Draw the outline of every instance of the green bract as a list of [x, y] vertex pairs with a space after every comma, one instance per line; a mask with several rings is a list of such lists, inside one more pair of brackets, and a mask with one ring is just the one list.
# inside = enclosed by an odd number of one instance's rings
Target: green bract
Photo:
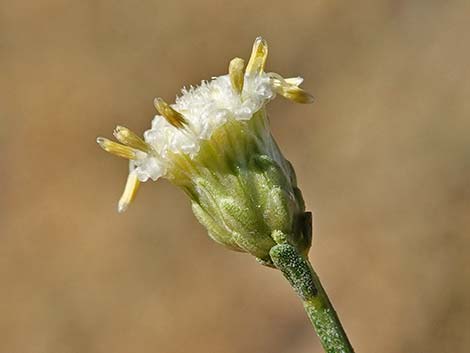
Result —
[[175, 180], [187, 193], [191, 199], [193, 212], [197, 218], [206, 228], [210, 236], [216, 241], [234, 250], [248, 252], [270, 265], [269, 251], [276, 243], [286, 241], [297, 248], [302, 253], [306, 253], [310, 245], [310, 234], [304, 234], [305, 210], [302, 195], [296, 184], [295, 173], [290, 164], [282, 155], [269, 130], [265, 109], [261, 108], [249, 121], [231, 121], [216, 131], [211, 139], [204, 142], [197, 157], [191, 161], [190, 174], [176, 176]]

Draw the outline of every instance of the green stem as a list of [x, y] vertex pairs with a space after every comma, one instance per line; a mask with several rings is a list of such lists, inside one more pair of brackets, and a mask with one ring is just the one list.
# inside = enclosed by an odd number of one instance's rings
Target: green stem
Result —
[[311, 321], [324, 349], [328, 353], [355, 353], [349, 341], [338, 317], [319, 279], [308, 260], [297, 252], [294, 247], [286, 243], [274, 246], [269, 253], [274, 264], [285, 276], [302, 300], [306, 313]]

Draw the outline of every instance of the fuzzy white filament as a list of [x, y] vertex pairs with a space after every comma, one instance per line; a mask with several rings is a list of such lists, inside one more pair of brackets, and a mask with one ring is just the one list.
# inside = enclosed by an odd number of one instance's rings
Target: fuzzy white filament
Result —
[[152, 121], [152, 127], [144, 133], [144, 139], [157, 153], [147, 155], [147, 157], [134, 162], [135, 170], [140, 181], [145, 181], [149, 179], [156, 180], [164, 175], [171, 164], [171, 153], [178, 153], [187, 154], [192, 158], [198, 153], [201, 141], [209, 139], [215, 130], [226, 123], [228, 119], [243, 120], [248, 120], [268, 101], [276, 96], [269, 76], [264, 73], [260, 75], [246, 75], [241, 95], [236, 93], [232, 88], [229, 75], [219, 76], [208, 82], [203, 81], [200, 86], [182, 90], [182, 94], [171, 107], [183, 115], [188, 124], [182, 128], [178, 128], [169, 123], [166, 118], [157, 114]]

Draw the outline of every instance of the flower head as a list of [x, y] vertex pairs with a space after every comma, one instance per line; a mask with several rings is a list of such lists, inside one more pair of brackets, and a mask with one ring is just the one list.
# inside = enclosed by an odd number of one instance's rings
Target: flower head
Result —
[[282, 155], [270, 132], [265, 105], [278, 94], [290, 100], [301, 103], [310, 103], [314, 99], [298, 86], [303, 82], [300, 77], [284, 78], [278, 74], [264, 72], [268, 49], [265, 40], [260, 37], [255, 40], [251, 56], [245, 69], [244, 59], [236, 58], [229, 63], [229, 74], [204, 81], [197, 87], [184, 88], [174, 104], [169, 104], [160, 98], [155, 99], [155, 107], [159, 114], [153, 119], [151, 129], [146, 131], [143, 139], [124, 127], [118, 126], [113, 133], [119, 143], [100, 137], [96, 141], [106, 151], [129, 160], [129, 175], [124, 192], [119, 202], [118, 211], [123, 212], [134, 198], [140, 182], [165, 178], [183, 189], [191, 199], [193, 211], [198, 219], [208, 230], [213, 239], [233, 249], [251, 253], [263, 261], [269, 261], [268, 251], [282, 237], [304, 252], [310, 245], [309, 235], [301, 235], [304, 210], [302, 196], [296, 184], [295, 174], [290, 164]]

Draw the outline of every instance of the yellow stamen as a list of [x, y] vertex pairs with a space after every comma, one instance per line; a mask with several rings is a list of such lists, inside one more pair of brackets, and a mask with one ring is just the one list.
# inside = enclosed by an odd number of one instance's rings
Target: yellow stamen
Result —
[[157, 110], [159, 113], [161, 115], [172, 125], [177, 128], [183, 128], [187, 123], [183, 115], [175, 110], [169, 105], [161, 98], [156, 98], [154, 101], [154, 105]]
[[117, 126], [115, 129], [113, 134], [116, 138], [119, 141], [123, 144], [146, 153], [150, 153], [152, 150], [151, 146], [136, 134], [127, 128], [122, 126]]
[[137, 159], [136, 151], [130, 147], [114, 142], [108, 139], [102, 137], [98, 137], [96, 141], [97, 141], [101, 148], [108, 152], [117, 156], [122, 157], [128, 159]]
[[137, 177], [137, 173], [133, 171], [129, 173], [125, 187], [124, 191], [118, 203], [118, 212], [121, 213], [125, 211], [134, 199], [139, 188], [140, 184], [140, 182]]
[[308, 93], [298, 86], [302, 81], [302, 78], [291, 78], [285, 79], [277, 73], [269, 73], [272, 80], [273, 86], [277, 93], [288, 99], [298, 103], [302, 103], [304, 104], [308, 103], [312, 103], [314, 100], [313, 96]]
[[244, 60], [240, 58], [235, 58], [230, 61], [229, 68], [229, 74], [231, 82], [232, 87], [235, 92], [239, 94], [241, 94], [243, 90], [244, 80], [244, 71], [243, 73], [244, 65]]
[[246, 69], [246, 73], [251, 75], [252, 74], [260, 74], [263, 72], [267, 57], [268, 53], [268, 48], [267, 43], [262, 37], [258, 37], [255, 41], [253, 47], [251, 55], [248, 63]]
[[280, 91], [277, 92], [286, 98], [295, 102], [298, 103], [306, 104], [313, 103], [314, 99], [312, 95], [305, 91], [301, 88], [293, 85], [289, 85], [291, 86], [282, 87]]

